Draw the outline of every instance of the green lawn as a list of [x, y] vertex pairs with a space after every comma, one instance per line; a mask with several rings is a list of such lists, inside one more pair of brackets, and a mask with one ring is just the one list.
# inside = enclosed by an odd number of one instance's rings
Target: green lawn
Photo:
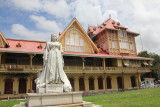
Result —
[[120, 93], [108, 94], [103, 95], [91, 96], [83, 97], [83, 100], [86, 101], [93, 102], [94, 104], [103, 105], [103, 107], [160, 107], [160, 88], [155, 88], [153, 89], [149, 89], [137, 90], [124, 92]]
[[[160, 107], [160, 88], [155, 88], [153, 89], [146, 89], [140, 90], [130, 91], [119, 93], [107, 94], [103, 95], [89, 96], [83, 97], [83, 99], [84, 101], [93, 102], [94, 104], [103, 105], [103, 107]], [[13, 107], [13, 105], [18, 104], [21, 102], [25, 102], [25, 100], [11, 100], [9, 101], [0, 101], [0, 107]]]
[[25, 102], [27, 100], [10, 100], [8, 101], [0, 101], [0, 107], [12, 107], [17, 104], [20, 104], [20, 102]]

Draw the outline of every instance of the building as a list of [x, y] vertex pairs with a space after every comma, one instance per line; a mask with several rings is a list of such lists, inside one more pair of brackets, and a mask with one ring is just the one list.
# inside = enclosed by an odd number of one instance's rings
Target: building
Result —
[[154, 88], [155, 86], [154, 82], [155, 78], [144, 78], [144, 81], [141, 82], [141, 87], [144, 88]]
[[[150, 72], [150, 67], [152, 60], [151, 58], [138, 57], [137, 54], [135, 41], [135, 37], [139, 35], [139, 34], [131, 31], [127, 28], [123, 27], [120, 23], [115, 21], [110, 18], [99, 26], [95, 27], [89, 26], [87, 34], [75, 17], [70, 23], [64, 30], [64, 31], [59, 33], [58, 41], [62, 43], [63, 48], [64, 52], [64, 69], [70, 81], [74, 91], [93, 91], [117, 89], [125, 89], [135, 87], [140, 87], [141, 80], [140, 77], [141, 73]], [[0, 99], [9, 97], [15, 98], [20, 97], [25, 97], [27, 92], [36, 92], [35, 82], [34, 81], [36, 77], [38, 69], [42, 68], [43, 61], [42, 57], [44, 49], [46, 42], [40, 41], [23, 40], [13, 39], [6, 39], [2, 33], [0, 33], [0, 95]]]

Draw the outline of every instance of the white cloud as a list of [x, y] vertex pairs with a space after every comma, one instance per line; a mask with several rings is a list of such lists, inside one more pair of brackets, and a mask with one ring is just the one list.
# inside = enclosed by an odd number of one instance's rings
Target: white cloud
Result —
[[48, 33], [45, 33], [36, 31], [30, 30], [24, 27], [23, 25], [19, 24], [13, 24], [12, 27], [12, 33], [20, 36], [26, 39], [33, 40], [44, 40], [42, 41], [47, 40], [48, 40], [49, 36], [50, 37]]
[[49, 14], [54, 15], [58, 18], [66, 18], [70, 16], [70, 8], [68, 4], [67, 4], [65, 0], [44, 0], [43, 3], [42, 10], [41, 11], [47, 12]]
[[60, 30], [61, 32], [61, 27], [58, 25], [56, 21], [46, 20], [46, 18], [42, 16], [38, 16], [32, 15], [30, 16], [31, 20], [35, 21], [36, 25], [37, 28], [47, 31], [53, 32], [57, 34]]
[[41, 8], [42, 7], [42, 3], [41, 2], [43, 1], [39, 0], [12, 0], [12, 2], [14, 5], [14, 6], [23, 10], [34, 11], [39, 11]]
[[57, 18], [61, 18], [68, 17], [70, 14], [70, 10], [69, 6], [66, 2], [65, 0], [12, 0], [13, 6], [20, 9], [27, 11], [45, 12], [52, 15], [56, 16]]
[[84, 25], [84, 29], [86, 30], [88, 25], [91, 25], [96, 26], [102, 22], [103, 19], [104, 21], [101, 11], [100, 6], [101, 5], [95, 4], [99, 2], [95, 1], [91, 1], [81, 0], [77, 0], [71, 4], [73, 11], [74, 12], [73, 15], [75, 17], [79, 20], [80, 23]]

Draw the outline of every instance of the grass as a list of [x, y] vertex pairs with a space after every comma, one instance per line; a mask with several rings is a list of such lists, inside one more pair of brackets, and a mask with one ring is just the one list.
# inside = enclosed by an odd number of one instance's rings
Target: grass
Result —
[[153, 89], [146, 89], [140, 90], [128, 91], [120, 93], [107, 94], [103, 95], [89, 96], [83, 97], [83, 99], [84, 101], [93, 102], [94, 104], [103, 105], [103, 107], [160, 107], [160, 88], [155, 88]]
[[12, 107], [17, 104], [20, 104], [20, 102], [25, 102], [27, 100], [10, 100], [8, 101], [0, 101], [0, 107]]
[[[84, 102], [85, 101], [92, 102], [95, 104], [99, 105], [103, 105], [103, 107], [160, 107], [160, 88], [155, 88], [151, 89], [146, 89], [140, 90], [128, 91], [120, 93], [106, 94], [102, 95], [90, 96], [83, 97]], [[10, 100], [8, 101], [0, 101], [0, 107], [13, 107], [13, 105], [18, 104], [21, 102], [25, 102], [27, 100]]]

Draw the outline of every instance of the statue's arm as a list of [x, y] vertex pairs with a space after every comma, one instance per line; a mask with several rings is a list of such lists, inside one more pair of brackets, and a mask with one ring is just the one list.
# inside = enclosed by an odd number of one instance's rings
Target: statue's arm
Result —
[[45, 51], [43, 55], [43, 56], [44, 66], [46, 62], [47, 64], [49, 50], [49, 43], [47, 42], [45, 47]]

